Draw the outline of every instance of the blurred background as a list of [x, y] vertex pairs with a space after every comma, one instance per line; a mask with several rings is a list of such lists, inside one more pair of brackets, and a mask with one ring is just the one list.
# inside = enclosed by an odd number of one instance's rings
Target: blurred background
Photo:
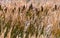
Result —
[[0, 38], [60, 38], [60, 0], [0, 0]]

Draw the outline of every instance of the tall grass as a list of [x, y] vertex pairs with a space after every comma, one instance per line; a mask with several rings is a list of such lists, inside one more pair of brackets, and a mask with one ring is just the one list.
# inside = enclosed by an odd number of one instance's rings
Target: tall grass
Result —
[[[22, 5], [20, 5], [20, 2], [17, 2], [13, 4], [7, 4], [7, 5], [4, 5], [4, 6], [0, 5], [0, 38], [60, 38], [60, 11], [59, 10], [60, 7], [58, 5], [52, 4], [49, 3], [49, 4], [45, 3], [44, 5], [42, 5], [40, 7], [37, 8], [37, 7], [35, 7], [33, 6], [33, 3], [31, 3], [29, 6], [25, 5], [24, 3]], [[50, 4], [50, 5], [49, 4]], [[8, 6], [7, 6], [8, 5]], [[20, 6], [19, 6], [20, 5]]]

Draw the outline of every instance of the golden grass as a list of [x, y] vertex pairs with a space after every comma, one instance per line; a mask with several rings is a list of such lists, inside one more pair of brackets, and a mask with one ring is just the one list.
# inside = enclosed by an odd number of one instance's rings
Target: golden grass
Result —
[[[16, 2], [16, 5], [12, 4], [8, 4], [4, 6], [0, 5], [0, 38], [20, 38], [18, 37], [25, 38], [60, 38], [60, 13], [59, 9], [60, 7], [54, 4], [46, 3], [45, 4], [40, 6], [41, 7], [35, 8], [33, 7], [33, 3], [32, 5], [31, 3], [29, 7], [25, 6], [26, 4], [27, 3], [23, 4], [22, 2], [21, 6], [19, 3], [21, 2]], [[8, 5], [8, 6], [7, 7], [7, 5]]]

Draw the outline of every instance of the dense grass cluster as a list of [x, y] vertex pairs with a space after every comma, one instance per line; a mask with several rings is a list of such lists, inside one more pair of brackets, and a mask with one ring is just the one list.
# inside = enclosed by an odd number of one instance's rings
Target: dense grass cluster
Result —
[[18, 8], [15, 4], [16, 7], [10, 8], [11, 7], [6, 7], [5, 5], [3, 8], [1, 4], [0, 6], [0, 38], [60, 38], [60, 7], [55, 4], [54, 5], [50, 5], [48, 4], [42, 5], [38, 8], [34, 8], [33, 5], [34, 4], [30, 4], [28, 8], [24, 5], [25, 6], [19, 7]]

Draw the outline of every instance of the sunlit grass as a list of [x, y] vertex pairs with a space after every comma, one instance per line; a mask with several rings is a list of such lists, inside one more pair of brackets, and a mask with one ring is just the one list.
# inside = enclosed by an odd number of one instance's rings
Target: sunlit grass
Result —
[[[0, 5], [0, 38], [18, 38], [18, 37], [21, 37], [21, 38], [30, 38], [33, 37], [34, 38], [35, 37], [35, 38], [43, 38], [43, 37], [45, 38], [46, 37], [47, 38], [47, 37], [51, 37], [52, 36], [56, 37], [56, 38], [59, 38], [60, 37], [60, 28], [58, 28], [59, 27], [59, 22], [60, 20], [57, 19], [60, 19], [59, 17], [60, 17], [60, 13], [59, 13], [60, 12], [58, 8], [57, 5], [53, 5], [54, 6], [54, 8], [53, 7], [51, 7], [49, 5], [45, 4], [45, 6], [42, 5], [42, 6], [40, 6], [39, 8], [35, 8], [33, 7], [33, 4], [30, 4], [30, 6], [28, 7], [28, 11], [27, 8], [25, 7], [25, 5], [22, 5], [22, 7], [19, 7], [19, 6], [17, 7], [17, 5], [15, 5], [16, 7], [13, 6], [14, 8], [12, 9], [12, 7], [11, 6], [9, 7], [7, 6], [8, 7], [2, 8], [2, 6]], [[49, 26], [49, 25], [51, 25]], [[11, 29], [11, 28], [13, 28]], [[46, 29], [48, 29], [46, 30]], [[49, 34], [49, 33], [51, 33]], [[11, 8], [10, 7], [11, 7]], [[49, 7], [50, 7], [50, 8]], [[53, 10], [53, 11], [52, 10]], [[58, 11], [57, 10], [58, 10]], [[51, 27], [50, 27], [51, 26]], [[10, 34], [9, 34], [10, 33]]]

